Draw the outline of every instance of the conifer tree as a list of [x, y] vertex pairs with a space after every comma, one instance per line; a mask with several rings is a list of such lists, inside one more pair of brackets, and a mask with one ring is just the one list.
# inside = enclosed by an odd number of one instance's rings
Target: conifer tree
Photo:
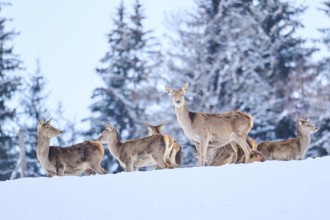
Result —
[[[196, 7], [180, 20], [175, 20], [178, 36], [172, 38], [173, 49], [172, 46], [169, 54], [171, 58], [168, 66], [173, 77], [177, 87], [182, 86], [185, 81], [191, 84], [187, 96], [189, 103], [189, 107], [192, 111], [213, 112], [222, 112], [235, 110], [239, 110], [248, 112], [254, 116], [258, 113], [258, 117], [266, 118], [266, 111], [259, 111], [260, 108], [269, 108], [266, 104], [267, 98], [272, 89], [259, 72], [265, 68], [263, 57], [266, 46], [269, 42], [268, 38], [258, 24], [258, 23], [251, 15], [250, 9], [251, 5], [251, 1], [229, 1], [212, 0], [208, 1], [196, 1]], [[185, 162], [188, 165], [193, 160]]]
[[[209, 0], [207, 1], [196, 1], [196, 7], [179, 18], [176, 16], [172, 24], [177, 35], [172, 35], [172, 46], [169, 53], [170, 57], [168, 65], [173, 81], [178, 87], [189, 81], [191, 85], [188, 92], [190, 99], [190, 107], [192, 111], [219, 112], [238, 110], [248, 112], [254, 117], [255, 125], [251, 133], [253, 137], [264, 140], [289, 137], [293, 135], [295, 130], [292, 118], [295, 112], [302, 112], [307, 109], [301, 107], [301, 103], [305, 104], [307, 100], [303, 98], [301, 84], [307, 84], [306, 80], [316, 76], [311, 67], [310, 58], [315, 49], [305, 47], [303, 39], [294, 35], [297, 29], [302, 26], [298, 16], [305, 11], [304, 7], [291, 5], [290, 3], [278, 0], [266, 0], [250, 1], [236, 0], [232, 1], [218, 0]], [[298, 98], [294, 97], [298, 94]]]
[[50, 117], [49, 110], [48, 112], [46, 101], [49, 93], [45, 91], [46, 87], [45, 79], [41, 72], [40, 64], [38, 59], [36, 66], [36, 69], [34, 73], [30, 75], [28, 79], [25, 83], [26, 88], [24, 89], [22, 97], [20, 101], [21, 105], [21, 111], [19, 115], [20, 125], [24, 130], [25, 136], [25, 142], [27, 170], [26, 175], [29, 176], [38, 176], [42, 175], [40, 164], [37, 158], [37, 154], [36, 150], [37, 146], [37, 128], [38, 122], [42, 119], [44, 120]]
[[274, 88], [272, 100], [277, 100], [272, 107], [273, 117], [267, 123], [268, 129], [258, 129], [264, 131], [259, 135], [266, 139], [281, 139], [294, 136], [295, 132], [294, 122], [296, 117], [307, 117], [306, 112], [310, 103], [308, 91], [312, 86], [309, 82], [313, 81], [317, 75], [313, 68], [311, 60], [311, 55], [317, 50], [312, 47], [310, 48], [305, 45], [306, 40], [296, 35], [297, 30], [303, 27], [300, 17], [305, 11], [307, 7], [299, 5], [297, 6], [290, 2], [279, 0], [259, 0], [253, 9], [252, 14], [261, 26], [268, 38], [270, 43], [266, 46], [265, 62], [266, 67], [263, 71], [263, 75], [267, 82]]
[[[101, 67], [95, 69], [105, 84], [101, 87], [95, 89], [92, 98], [95, 102], [90, 108], [93, 115], [89, 120], [93, 129], [86, 133], [94, 139], [103, 129], [102, 121], [109, 123], [115, 126], [123, 140], [140, 137], [146, 133], [145, 128], [142, 129], [145, 116], [150, 98], [153, 94], [153, 86], [150, 79], [152, 70], [155, 65], [154, 57], [157, 57], [158, 52], [153, 49], [155, 47], [154, 40], [151, 35], [151, 31], [144, 31], [143, 22], [145, 18], [142, 6], [137, 0], [134, 5], [132, 14], [127, 13], [123, 2], [121, 2], [113, 19], [113, 28], [107, 36], [109, 45], [109, 50], [101, 60]], [[108, 160], [108, 169], [113, 159]], [[110, 169], [119, 171], [118, 166]], [[109, 154], [105, 156], [112, 158]]]
[[12, 40], [19, 34], [12, 30], [10, 31], [6, 30], [6, 26], [10, 19], [3, 17], [2, 13], [2, 9], [5, 4], [1, 4], [0, 7], [0, 168], [0, 180], [4, 180], [9, 178], [13, 169], [15, 168], [17, 158], [17, 154], [15, 146], [17, 141], [17, 133], [14, 129], [14, 125], [13, 121], [15, 116], [16, 109], [9, 106], [9, 102], [12, 100], [14, 95], [18, 90], [20, 83], [20, 78], [14, 75], [17, 70], [21, 69], [21, 62], [16, 54], [14, 54], [13, 48], [13, 44]]
[[[320, 60], [317, 66], [317, 71], [319, 74], [315, 83], [314, 89], [314, 93], [313, 114], [310, 114], [314, 120], [319, 122], [318, 127], [318, 132], [315, 133], [312, 143], [311, 151], [309, 152], [309, 156], [313, 156], [313, 157], [329, 155], [330, 153], [330, 146], [329, 142], [330, 138], [330, 111], [329, 113], [330, 105], [330, 55], [329, 57], [330, 49], [330, 27], [329, 25], [318, 30], [322, 33], [321, 43], [323, 43], [328, 51], [328, 55], [327, 55]], [[330, 1], [326, 1], [321, 4], [320, 10], [325, 13], [328, 18], [328, 21], [330, 21]]]
[[62, 147], [71, 145], [76, 144], [78, 139], [79, 133], [76, 129], [75, 124], [75, 119], [68, 118], [64, 117], [64, 112], [63, 103], [59, 102], [56, 110], [55, 111], [53, 120], [52, 120], [56, 125], [63, 133], [59, 136], [55, 137], [58, 143], [57, 144]]

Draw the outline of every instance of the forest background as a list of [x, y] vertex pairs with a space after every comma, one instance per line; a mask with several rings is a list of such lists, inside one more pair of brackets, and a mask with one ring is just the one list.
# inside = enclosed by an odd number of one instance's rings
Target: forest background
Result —
[[[53, 118], [54, 125], [64, 131], [64, 135], [54, 140], [53, 144], [64, 146], [88, 139], [94, 139], [103, 131], [102, 121], [115, 125], [123, 141], [145, 136], [147, 132], [143, 124], [144, 120], [153, 124], [165, 122], [164, 131], [173, 136], [184, 148], [184, 167], [196, 165], [195, 150], [178, 125], [170, 97], [164, 92], [164, 84], [178, 89], [185, 81], [191, 84], [186, 94], [190, 111], [215, 112], [238, 110], [250, 113], [256, 121], [250, 135], [258, 141], [284, 139], [295, 136], [295, 119], [308, 117], [320, 130], [312, 136], [312, 144], [306, 157], [324, 156], [330, 154], [330, 54], [330, 1], [242, 0], [229, 0], [161, 1], [104, 1], [95, 4], [73, 0], [69, 2], [62, 1], [50, 2], [36, 1], [22, 2], [13, 0], [8, 3], [1, 3], [0, 24], [0, 180], [12, 179], [27, 176], [41, 176], [45, 174], [36, 158], [37, 124], [40, 119]], [[102, 166], [112, 173], [120, 172], [121, 168], [107, 150]], [[305, 23], [314, 27], [303, 33]], [[321, 20], [317, 19], [320, 15], [325, 17]]]

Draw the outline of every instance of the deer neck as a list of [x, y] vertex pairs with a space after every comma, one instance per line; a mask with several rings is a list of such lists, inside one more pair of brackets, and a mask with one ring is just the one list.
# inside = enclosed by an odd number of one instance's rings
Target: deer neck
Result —
[[37, 150], [38, 157], [40, 156], [44, 158], [48, 158], [49, 152], [50, 139], [42, 136], [38, 135], [38, 139]]
[[300, 150], [301, 155], [304, 156], [308, 149], [310, 145], [311, 141], [310, 134], [302, 129], [300, 128], [298, 128], [297, 132], [297, 136], [299, 144]]
[[119, 160], [119, 155], [120, 149], [122, 145], [122, 143], [120, 141], [118, 133], [116, 131], [116, 137], [114, 138], [109, 138], [107, 143], [108, 145], [109, 150], [112, 155], [118, 160]]
[[42, 166], [46, 167], [48, 163], [49, 159], [48, 156], [49, 158], [50, 139], [41, 135], [38, 135], [37, 153], [37, 156], [39, 160], [42, 165]]
[[193, 128], [192, 127], [191, 124], [192, 123], [191, 118], [191, 112], [188, 111], [188, 108], [186, 104], [184, 102], [184, 105], [180, 107], [175, 107], [175, 110], [178, 122], [180, 125], [184, 130]]

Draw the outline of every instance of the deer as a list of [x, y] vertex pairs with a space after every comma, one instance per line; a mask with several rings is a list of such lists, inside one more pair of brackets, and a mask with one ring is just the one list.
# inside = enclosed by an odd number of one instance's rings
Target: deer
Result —
[[[230, 144], [228, 144], [221, 148], [220, 148], [216, 146], [209, 146], [209, 148], [207, 153], [208, 163], [211, 166], [220, 166], [226, 164], [230, 164], [234, 163], [236, 164], [240, 163], [244, 163], [244, 153], [240, 146], [236, 145], [236, 151], [234, 151]], [[255, 140], [251, 137], [247, 136], [246, 140], [251, 150], [248, 160], [248, 163], [251, 163], [259, 161], [264, 163], [265, 159], [264, 155], [260, 152], [256, 150], [257, 144]]]
[[[176, 142], [171, 136], [164, 134], [163, 134], [165, 141], [166, 145], [166, 149], [164, 154], [164, 158], [166, 158], [168, 168], [173, 168], [178, 167], [181, 165], [182, 157], [182, 149], [179, 143]], [[159, 124], [154, 126], [146, 122], [144, 123], [149, 132], [148, 135], [151, 136], [157, 134], [162, 134], [162, 128], [164, 125], [164, 123]]]
[[115, 128], [108, 124], [104, 122], [104, 131], [100, 135], [97, 140], [102, 143], [107, 144], [110, 152], [123, 168], [125, 171], [130, 172], [138, 170], [141, 167], [158, 166], [163, 169], [171, 165], [166, 163], [166, 158], [164, 158], [166, 147], [166, 138], [161, 134], [156, 134], [142, 138], [138, 139], [130, 140], [125, 142], [121, 142], [118, 132]]
[[37, 157], [40, 163], [42, 168], [46, 171], [49, 177], [55, 176], [74, 175], [79, 175], [85, 172], [86, 175], [90, 175], [95, 172], [99, 174], [106, 174], [107, 172], [102, 168], [100, 164], [102, 160], [104, 153], [104, 149], [101, 143], [93, 141], [87, 141], [73, 145], [68, 147], [50, 146], [50, 140], [62, 134], [62, 131], [56, 128], [51, 125], [51, 118], [45, 122], [39, 120], [37, 131], [38, 136], [37, 151]]
[[311, 139], [310, 135], [317, 132], [317, 128], [307, 120], [301, 119], [296, 119], [297, 134], [297, 138], [291, 138], [286, 140], [274, 141], [270, 141], [262, 142], [258, 144], [257, 149], [264, 154], [267, 160], [282, 160], [286, 161], [291, 160], [301, 160], [305, 158], [305, 155], [311, 143]]
[[246, 141], [247, 136], [253, 126], [253, 118], [247, 113], [236, 111], [214, 114], [198, 112], [193, 112], [189, 111], [185, 101], [185, 97], [184, 96], [190, 84], [186, 83], [181, 89], [174, 90], [165, 85], [165, 91], [172, 96], [172, 100], [175, 110], [177, 120], [187, 138], [195, 144], [199, 166], [205, 166], [208, 145], [223, 147], [229, 143], [235, 151], [237, 143], [240, 146], [244, 152], [245, 156], [245, 162], [248, 162], [249, 155], [251, 151]]

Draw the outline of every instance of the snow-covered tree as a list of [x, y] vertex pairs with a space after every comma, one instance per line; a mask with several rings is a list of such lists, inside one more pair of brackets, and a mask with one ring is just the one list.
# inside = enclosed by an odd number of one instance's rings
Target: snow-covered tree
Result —
[[20, 103], [20, 110], [18, 115], [19, 119], [19, 123], [22, 129], [24, 130], [25, 138], [26, 164], [27, 169], [25, 174], [28, 176], [40, 176], [42, 173], [39, 161], [38, 162], [36, 150], [37, 146], [37, 127], [38, 123], [41, 119], [45, 120], [45, 119], [50, 117], [49, 110], [48, 111], [46, 100], [49, 94], [46, 90], [46, 84], [45, 79], [41, 72], [41, 69], [39, 61], [37, 61], [36, 68], [35, 72], [29, 76], [29, 78], [24, 83], [25, 87], [22, 92]]
[[[329, 113], [330, 106], [330, 56], [326, 55], [318, 64], [317, 69], [319, 74], [315, 83], [314, 89], [314, 93], [313, 106], [314, 113], [312, 118], [316, 121], [320, 121], [318, 125], [319, 129], [318, 132], [314, 134], [314, 138], [312, 143], [312, 147], [309, 155], [314, 157], [319, 156], [330, 155], [330, 111]], [[326, 46], [328, 53], [330, 53], [330, 26], [319, 28], [323, 36], [320, 41]], [[321, 11], [325, 13], [328, 17], [330, 22], [330, 1], [325, 1], [320, 8]]]
[[[95, 69], [104, 82], [103, 86], [95, 89], [92, 98], [94, 102], [90, 108], [93, 116], [88, 119], [91, 123], [92, 128], [87, 134], [95, 138], [100, 134], [103, 129], [102, 121], [109, 123], [115, 126], [119, 133], [122, 139], [130, 139], [134, 137], [140, 137], [146, 133], [143, 124], [150, 101], [155, 92], [154, 85], [150, 79], [152, 77], [152, 71], [158, 61], [159, 52], [154, 48], [157, 46], [154, 39], [151, 35], [151, 31], [146, 31], [143, 26], [143, 22], [145, 18], [141, 4], [137, 0], [133, 6], [133, 13], [130, 14], [126, 13], [126, 9], [122, 1], [113, 19], [113, 28], [107, 36], [109, 45], [109, 50], [101, 60], [101, 67]], [[110, 155], [106, 155], [109, 157], [107, 166], [109, 170], [111, 164], [115, 161]], [[111, 170], [119, 170], [117, 166]]]
[[0, 168], [0, 180], [4, 180], [10, 177], [11, 173], [15, 167], [17, 158], [17, 152], [15, 147], [17, 140], [17, 134], [19, 133], [14, 130], [14, 126], [13, 120], [15, 116], [15, 108], [10, 107], [9, 103], [13, 98], [14, 95], [18, 90], [20, 83], [20, 78], [14, 75], [16, 71], [20, 69], [21, 62], [18, 57], [13, 51], [13, 45], [12, 40], [19, 34], [13, 30], [10, 31], [6, 30], [6, 24], [11, 20], [2, 16], [2, 11], [3, 3], [0, 6]]
[[[268, 97], [272, 95], [272, 89], [268, 83], [260, 73], [264, 71], [269, 58], [265, 57], [268, 52], [267, 47], [269, 43], [269, 39], [252, 15], [249, 9], [251, 2], [247, 1], [225, 1], [216, 0], [212, 1], [196, 1], [196, 8], [180, 21], [175, 20], [178, 36], [172, 36], [172, 43], [174, 47], [170, 49], [170, 55], [169, 68], [173, 76], [175, 86], [182, 86], [183, 82], [189, 82], [191, 85], [186, 96], [189, 100], [189, 108], [194, 111], [213, 112], [221, 112], [235, 110], [241, 110], [251, 113], [256, 119], [261, 118], [265, 119], [267, 117], [266, 112], [271, 104], [265, 105], [269, 101]], [[260, 111], [261, 107], [265, 111]]]
[[76, 144], [78, 139], [79, 135], [80, 132], [76, 130], [75, 124], [75, 118], [69, 118], [65, 117], [63, 104], [59, 101], [57, 108], [54, 113], [54, 117], [52, 121], [53, 122], [55, 127], [59, 128], [63, 133], [59, 136], [56, 137], [57, 143], [58, 145], [63, 147], [71, 145]]
[[301, 83], [306, 83], [306, 79], [316, 76], [314, 71], [309, 71], [311, 64], [308, 60], [315, 49], [304, 47], [304, 40], [294, 35], [297, 29], [302, 26], [298, 16], [304, 11], [304, 7], [297, 7], [281, 0], [264, 0], [254, 1], [232, 0], [217, 0], [201, 1], [197, 0], [194, 9], [188, 11], [185, 16], [174, 16], [171, 27], [175, 31], [170, 37], [173, 47], [170, 48], [168, 65], [172, 78], [171, 84], [181, 87], [185, 81], [191, 84], [187, 94], [190, 109], [194, 111], [213, 112], [220, 112], [238, 110], [248, 112], [254, 117], [255, 125], [250, 134], [258, 139], [267, 140], [292, 136], [295, 130], [292, 118], [298, 110], [303, 111], [298, 104], [304, 103]]

